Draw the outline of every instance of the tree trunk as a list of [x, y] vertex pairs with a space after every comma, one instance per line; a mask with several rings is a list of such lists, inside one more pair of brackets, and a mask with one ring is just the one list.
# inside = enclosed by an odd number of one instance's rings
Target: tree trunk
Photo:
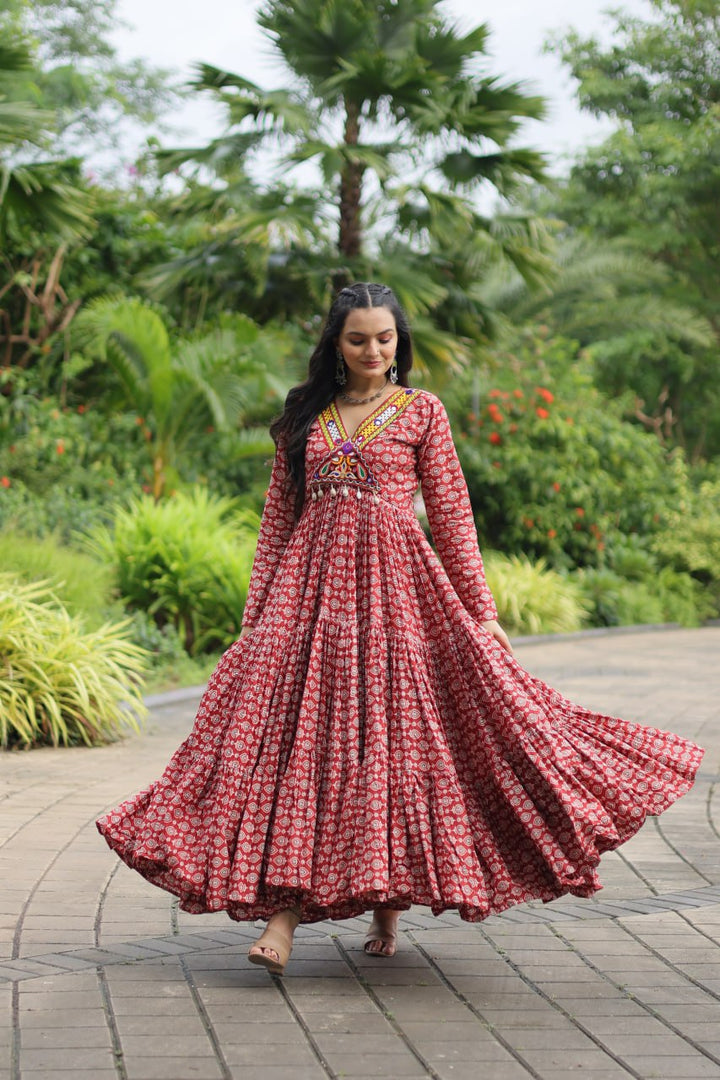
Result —
[[[361, 215], [360, 211], [364, 166], [356, 160], [348, 160], [341, 173], [340, 184], [340, 193], [339, 250], [340, 254], [349, 258], [357, 257], [361, 253], [362, 243]], [[359, 141], [359, 127], [360, 109], [356, 103], [345, 98], [346, 113], [344, 134], [346, 147], [356, 146]]]

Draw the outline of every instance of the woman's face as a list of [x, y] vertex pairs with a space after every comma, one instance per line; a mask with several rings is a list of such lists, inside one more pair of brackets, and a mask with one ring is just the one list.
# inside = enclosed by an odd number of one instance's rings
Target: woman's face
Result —
[[350, 373], [360, 379], [366, 380], [385, 376], [395, 357], [398, 341], [397, 329], [393, 313], [386, 307], [355, 308], [349, 312], [337, 342]]

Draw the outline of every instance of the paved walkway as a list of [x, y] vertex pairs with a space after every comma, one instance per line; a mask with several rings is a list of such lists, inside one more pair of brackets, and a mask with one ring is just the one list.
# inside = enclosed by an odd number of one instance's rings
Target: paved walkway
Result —
[[393, 961], [369, 958], [361, 950], [364, 920], [301, 927], [285, 979], [274, 979], [244, 959], [254, 928], [216, 916], [192, 917], [179, 913], [172, 900], [117, 862], [93, 829], [95, 816], [157, 776], [191, 722], [196, 701], [155, 708], [147, 734], [101, 750], [40, 751], [0, 756], [0, 1000], [0, 1080], [324, 1080], [328, 1078], [433, 1080], [619, 1080], [624, 1077], [693, 1080], [720, 1076], [720, 813], [717, 777], [720, 752], [720, 627], [701, 630], [618, 634], [522, 644], [517, 651], [524, 665], [585, 705], [676, 730], [709, 748], [697, 787], [658, 821], [650, 820], [632, 842], [603, 860], [605, 889], [591, 902], [566, 897], [549, 905], [528, 905], [471, 927], [450, 914], [435, 920], [420, 908], [406, 916], [400, 952]]

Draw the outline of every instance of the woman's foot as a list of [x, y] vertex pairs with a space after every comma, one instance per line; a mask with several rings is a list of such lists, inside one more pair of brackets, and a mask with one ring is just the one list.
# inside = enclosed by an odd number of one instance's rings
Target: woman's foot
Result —
[[397, 948], [397, 933], [398, 921], [400, 912], [390, 909], [376, 909], [373, 913], [373, 920], [366, 936], [364, 950], [366, 954], [388, 958], [394, 956]]
[[249, 949], [248, 958], [251, 963], [265, 967], [270, 973], [282, 975], [291, 952], [294, 932], [300, 921], [300, 913], [297, 909], [291, 908], [275, 913], [269, 920], [265, 930], [261, 936]]

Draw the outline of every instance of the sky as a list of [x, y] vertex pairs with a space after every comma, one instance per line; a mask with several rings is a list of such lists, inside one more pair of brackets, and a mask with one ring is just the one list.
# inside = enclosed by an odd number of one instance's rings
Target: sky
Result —
[[[553, 171], [562, 173], [564, 165], [584, 146], [600, 140], [609, 128], [576, 109], [572, 82], [555, 55], [543, 55], [543, 45], [549, 34], [572, 27], [584, 35], [598, 34], [607, 41], [612, 23], [604, 14], [610, 6], [647, 18], [652, 13], [648, 0], [571, 0], [502, 0], [491, 5], [484, 0], [446, 0], [441, 9], [465, 29], [486, 21], [490, 29], [488, 72], [506, 81], [522, 81], [532, 93], [540, 93], [548, 102], [548, 119], [541, 124], [529, 121], [519, 142], [545, 150], [551, 157]], [[191, 74], [193, 63], [201, 61], [238, 73], [268, 89], [286, 83], [283, 71], [272, 57], [270, 44], [254, 22], [258, 2], [248, 0], [119, 0], [117, 14], [130, 26], [117, 32], [114, 39], [123, 58], [142, 56], [156, 65], [178, 71], [185, 77]], [[172, 145], [201, 144], [221, 131], [220, 117], [211, 104], [200, 100], [186, 106], [174, 120], [179, 137], [163, 140]]]

